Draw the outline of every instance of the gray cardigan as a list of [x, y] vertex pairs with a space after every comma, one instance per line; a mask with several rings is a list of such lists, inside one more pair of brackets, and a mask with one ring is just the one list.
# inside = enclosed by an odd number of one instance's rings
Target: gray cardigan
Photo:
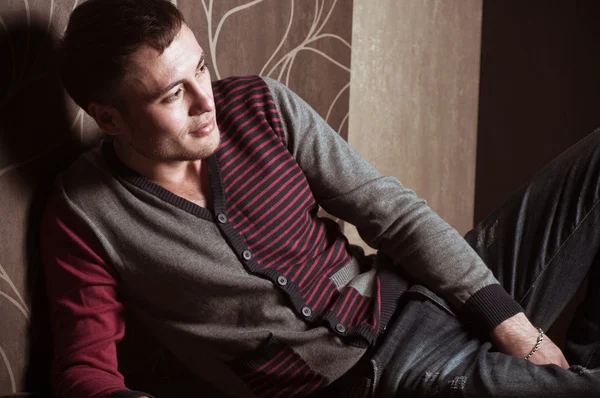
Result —
[[[87, 236], [93, 236], [100, 255], [117, 273], [123, 300], [129, 310], [194, 372], [205, 377], [225, 392], [239, 396], [253, 396], [227, 364], [259, 346], [271, 335], [290, 347], [317, 372], [331, 381], [342, 375], [363, 356], [366, 348], [346, 344], [326, 326], [307, 323], [293, 311], [281, 293], [271, 281], [248, 273], [216, 224], [166, 202], [151, 191], [116, 174], [98, 148], [83, 156], [58, 179], [56, 197], [85, 228]], [[264, 77], [281, 119], [285, 145], [304, 175], [318, 204], [331, 214], [355, 225], [364, 240], [426, 286], [446, 299], [456, 311], [465, 310], [490, 329], [520, 309], [500, 286], [490, 271], [460, 235], [395, 178], [382, 176], [353, 150], [300, 98], [278, 82]], [[351, 284], [366, 295], [373, 291], [374, 273], [366, 270], [368, 259], [357, 251], [352, 251], [353, 255], [344, 272], [337, 274], [341, 286]]]

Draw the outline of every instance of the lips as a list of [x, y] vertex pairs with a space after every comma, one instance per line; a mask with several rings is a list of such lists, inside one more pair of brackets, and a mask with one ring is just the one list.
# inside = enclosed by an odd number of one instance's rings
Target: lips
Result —
[[213, 116], [208, 122], [201, 125], [197, 128], [195, 130], [191, 131], [191, 134], [194, 135], [204, 136], [208, 135], [214, 130], [215, 126], [215, 119]]

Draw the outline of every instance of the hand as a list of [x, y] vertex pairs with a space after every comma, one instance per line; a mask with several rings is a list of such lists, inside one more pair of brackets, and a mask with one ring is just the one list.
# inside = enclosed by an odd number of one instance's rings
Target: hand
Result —
[[[499, 324], [491, 333], [492, 342], [496, 345], [501, 352], [520, 358], [525, 358], [531, 351], [535, 345], [539, 336], [539, 332], [530, 322], [523, 312], [521, 312]], [[561, 351], [546, 334], [539, 348], [531, 357], [529, 361], [537, 365], [548, 364], [554, 364], [566, 369], [570, 366]]]

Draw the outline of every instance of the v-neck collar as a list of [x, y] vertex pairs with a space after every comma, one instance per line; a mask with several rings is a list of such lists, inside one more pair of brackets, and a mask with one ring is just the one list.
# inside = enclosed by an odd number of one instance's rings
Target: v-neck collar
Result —
[[180, 209], [199, 217], [210, 221], [215, 222], [215, 214], [225, 213], [225, 197], [223, 188], [216, 154], [211, 155], [209, 158], [205, 159], [207, 163], [212, 195], [212, 211], [207, 208], [198, 205], [182, 197], [177, 195], [148, 179], [126, 165], [117, 155], [114, 149], [114, 139], [111, 137], [107, 137], [102, 141], [101, 151], [102, 155], [109, 166], [120, 177], [126, 181], [170, 204]]

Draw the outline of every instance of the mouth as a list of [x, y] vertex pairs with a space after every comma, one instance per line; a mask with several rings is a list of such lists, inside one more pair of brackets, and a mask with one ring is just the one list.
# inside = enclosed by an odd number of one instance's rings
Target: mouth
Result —
[[209, 121], [201, 125], [196, 129], [190, 132], [191, 135], [198, 136], [206, 136], [210, 134], [215, 128], [215, 117], [213, 116]]

